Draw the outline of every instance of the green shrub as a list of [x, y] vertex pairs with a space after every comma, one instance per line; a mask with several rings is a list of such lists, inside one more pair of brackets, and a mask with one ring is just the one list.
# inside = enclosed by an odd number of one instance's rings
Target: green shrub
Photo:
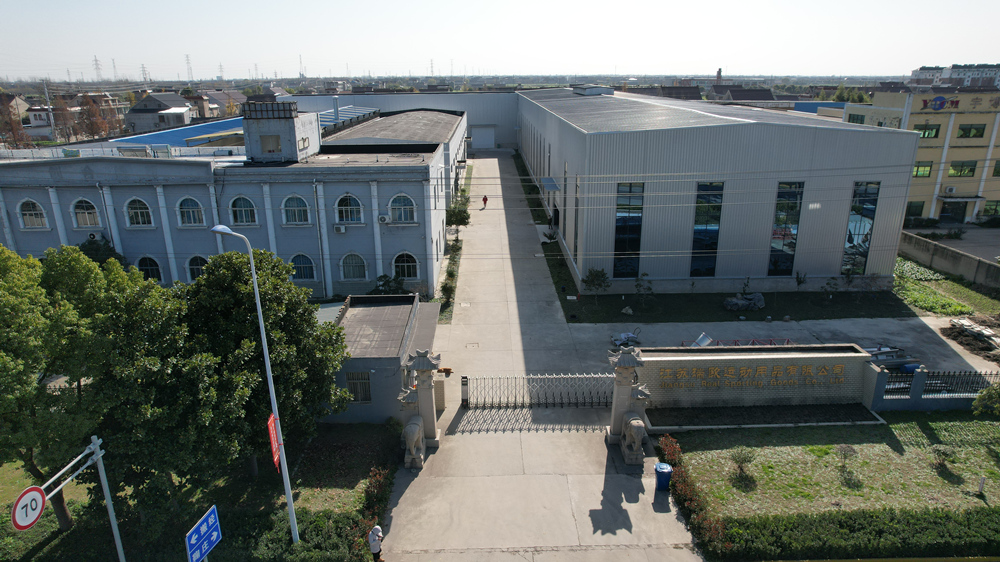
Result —
[[942, 295], [933, 289], [920, 283], [903, 278], [897, 278], [893, 292], [908, 304], [933, 313], [951, 316], [969, 315], [974, 313], [973, 308]]
[[940, 223], [939, 219], [916, 217], [906, 217], [904, 221], [904, 228], [916, 228], [935, 227]]
[[810, 514], [766, 515], [738, 518], [725, 518], [722, 538], [703, 547], [709, 554], [726, 560], [793, 559], [829, 559], [947, 556], [994, 556], [1000, 554], [1000, 507], [980, 507], [961, 511], [951, 511], [942, 509], [910, 510], [883, 509], [879, 510], [831, 511]]
[[938, 280], [942, 280], [946, 278], [944, 275], [904, 258], [897, 257], [894, 269], [894, 275], [898, 277], [904, 277], [909, 279], [925, 281]]
[[978, 226], [988, 228], [1000, 228], [1000, 216], [991, 216], [984, 219], [977, 223]]
[[440, 291], [442, 298], [447, 302], [451, 302], [453, 299], [456, 291], [456, 287], [453, 279], [450, 279], [441, 285]]
[[743, 446], [739, 446], [730, 451], [729, 456], [730, 460], [735, 464], [739, 473], [744, 474], [746, 473], [746, 469], [755, 459], [756, 453], [753, 449]]
[[665, 433], [659, 440], [659, 447], [660, 451], [659, 456], [661, 461], [669, 464], [673, 467], [679, 467], [682, 463], [682, 456], [681, 449], [676, 439]]

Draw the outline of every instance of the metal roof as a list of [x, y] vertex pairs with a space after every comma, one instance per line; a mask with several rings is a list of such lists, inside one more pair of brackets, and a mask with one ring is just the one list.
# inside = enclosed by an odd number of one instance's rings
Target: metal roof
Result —
[[381, 302], [367, 303], [351, 304], [344, 313], [340, 324], [344, 329], [344, 337], [347, 348], [352, 357], [387, 357], [400, 355], [401, 348], [413, 305], [405, 302]]
[[347, 106], [334, 110], [330, 110], [319, 113], [320, 125], [324, 127], [330, 126], [340, 122], [349, 120], [358, 117], [370, 115], [380, 111], [376, 108], [370, 108], [354, 106]]
[[567, 87], [519, 92], [521, 96], [538, 104], [557, 116], [587, 133], [601, 133], [639, 131], [692, 127], [765, 123], [812, 127], [864, 130], [872, 131], [870, 127], [754, 108], [629, 94], [618, 92], [614, 95], [588, 96], [576, 95]]

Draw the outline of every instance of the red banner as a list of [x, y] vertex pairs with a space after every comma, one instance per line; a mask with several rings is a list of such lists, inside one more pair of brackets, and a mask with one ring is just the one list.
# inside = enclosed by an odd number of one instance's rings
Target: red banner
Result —
[[276, 419], [272, 413], [269, 418], [268, 423], [268, 430], [269, 434], [273, 460], [276, 467], [280, 473], [280, 467], [279, 460], [280, 456], [278, 438], [276, 427]]

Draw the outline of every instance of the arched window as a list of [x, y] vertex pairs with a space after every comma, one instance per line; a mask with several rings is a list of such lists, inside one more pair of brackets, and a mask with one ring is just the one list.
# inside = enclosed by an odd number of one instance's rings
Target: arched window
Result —
[[390, 201], [390, 214], [392, 222], [415, 222], [415, 206], [411, 198], [405, 195], [397, 195]]
[[411, 255], [407, 253], [402, 253], [395, 257], [393, 264], [394, 264], [394, 275], [403, 278], [418, 278], [418, 264], [416, 259]]
[[147, 257], [143, 257], [138, 260], [137, 265], [138, 270], [142, 273], [145, 279], [152, 279], [158, 282], [162, 280], [159, 265], [153, 258]]
[[298, 254], [291, 259], [291, 263], [294, 269], [292, 280], [310, 280], [314, 279], [314, 268], [313, 261], [307, 256], [302, 254]]
[[47, 223], [44, 211], [40, 205], [34, 201], [30, 200], [26, 200], [20, 204], [20, 214], [23, 228], [47, 228]]
[[192, 282], [202, 275], [204, 266], [209, 262], [203, 257], [199, 256], [195, 256], [190, 259], [188, 263], [190, 279]]
[[342, 276], [344, 280], [353, 279], [367, 279], [366, 263], [362, 256], [353, 253], [345, 256], [342, 261]]
[[303, 198], [296, 196], [290, 196], [284, 200], [283, 207], [285, 224], [309, 224], [309, 212], [307, 203]]
[[151, 213], [147, 204], [143, 201], [139, 199], [133, 199], [128, 202], [126, 206], [128, 222], [128, 226], [153, 226]]
[[188, 197], [181, 200], [178, 206], [180, 219], [180, 224], [184, 226], [204, 226], [204, 217], [202, 205], [197, 200]]
[[362, 207], [360, 201], [355, 197], [351, 195], [344, 195], [337, 201], [337, 222], [353, 222], [358, 223], [363, 222], [362, 215]]
[[89, 200], [81, 199], [74, 204], [74, 216], [77, 228], [94, 227], [100, 227], [100, 223], [98, 213], [96, 208]]
[[231, 206], [233, 225], [246, 224], [257, 224], [255, 206], [250, 200], [245, 197], [237, 197], [232, 202]]

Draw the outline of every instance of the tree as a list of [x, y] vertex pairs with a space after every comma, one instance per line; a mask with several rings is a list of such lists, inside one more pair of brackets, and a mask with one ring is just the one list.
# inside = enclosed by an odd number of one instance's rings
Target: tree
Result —
[[980, 391], [975, 398], [973, 405], [974, 414], [978, 416], [985, 412], [1000, 416], [1000, 381]]
[[113, 245], [106, 238], [99, 241], [95, 240], [88, 240], [78, 245], [79, 249], [83, 252], [84, 255], [94, 261], [100, 266], [109, 259], [113, 259], [117, 261], [124, 267], [128, 267], [128, 263], [125, 257], [116, 251]]
[[838, 87], [836, 91], [833, 96], [833, 101], [840, 102], [845, 102], [850, 101], [849, 94], [846, 89], [842, 82]]
[[756, 452], [751, 448], [743, 446], [739, 446], [730, 451], [729, 456], [730, 460], [736, 465], [739, 475], [747, 475], [747, 467], [756, 459]]
[[[330, 323], [318, 323], [315, 306], [307, 303], [308, 291], [291, 283], [292, 267], [270, 252], [253, 250], [275, 387], [284, 434], [306, 439], [316, 431], [316, 418], [345, 410], [351, 396], [347, 391], [335, 386], [336, 374], [347, 355], [342, 329]], [[233, 432], [240, 434], [239, 453], [253, 454], [269, 450], [268, 437], [264, 428], [271, 411], [269, 394], [267, 389], [257, 313], [247, 254], [230, 252], [212, 258], [194, 284], [173, 290], [183, 291], [188, 306], [185, 319], [196, 349], [219, 358], [217, 370], [220, 381], [228, 385], [217, 392], [231, 391], [248, 386], [251, 393], [246, 403], [244, 420], [234, 420]]]
[[0, 144], [4, 144], [11, 148], [27, 148], [33, 146], [31, 138], [24, 130], [20, 117], [13, 112], [7, 104], [0, 100]]
[[586, 290], [595, 293], [595, 304], [597, 301], [597, 293], [605, 293], [611, 286], [611, 282], [605, 270], [603, 269], [589, 268], [586, 276], [580, 280]]
[[236, 115], [239, 113], [239, 108], [233, 100], [229, 100], [226, 105], [225, 112], [224, 116], [228, 117]]
[[61, 96], [56, 95], [53, 100], [52, 105], [53, 117], [54, 121], [53, 126], [53, 136], [56, 141], [60, 135], [68, 141], [78, 134], [78, 127], [75, 116], [68, 107], [65, 100]]
[[640, 305], [646, 307], [655, 297], [651, 282], [648, 278], [649, 274], [643, 271], [635, 280], [635, 291]]
[[82, 98], [81, 104], [80, 121], [81, 128], [84, 133], [92, 138], [102, 138], [107, 136], [109, 127], [101, 112], [100, 108], [94, 103], [90, 96], [85, 94]]
[[391, 277], [388, 275], [384, 274], [377, 277], [375, 287], [366, 294], [371, 295], [393, 295], [406, 294], [407, 292], [404, 286], [404, 281], [400, 276]]
[[[70, 366], [66, 357], [80, 357], [74, 350], [79, 350], [86, 337], [86, 331], [71, 304], [48, 296], [42, 286], [42, 264], [31, 258], [23, 259], [8, 249], [0, 247], [0, 389], [0, 463], [17, 459], [36, 484], [42, 484], [82, 451], [85, 439], [93, 427], [93, 416], [85, 394], [81, 394], [79, 386], [74, 390], [73, 385], [79, 383], [80, 365]], [[61, 530], [68, 530], [73, 523], [61, 491], [49, 497]], [[64, 385], [49, 389], [47, 384], [47, 373], [64, 373], [69, 376]]]

